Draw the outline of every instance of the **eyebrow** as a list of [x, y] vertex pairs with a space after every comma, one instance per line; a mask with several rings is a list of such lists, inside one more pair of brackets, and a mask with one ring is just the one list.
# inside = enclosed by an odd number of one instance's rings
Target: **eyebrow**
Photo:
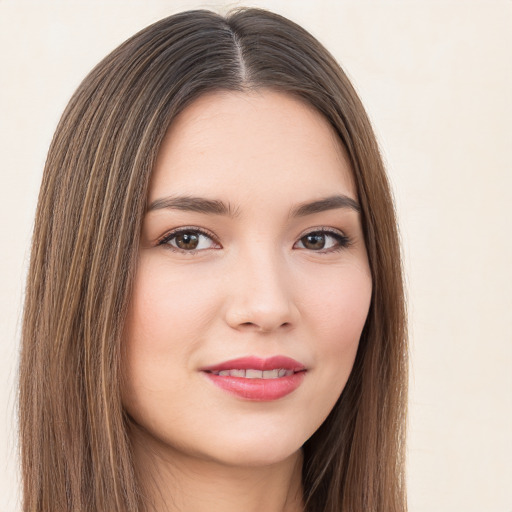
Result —
[[[207, 214], [222, 215], [233, 217], [238, 216], [238, 209], [234, 208], [228, 202], [227, 204], [219, 200], [215, 200], [191, 196], [171, 196], [153, 201], [147, 208], [147, 212], [164, 209], [174, 209]], [[360, 213], [361, 209], [360, 205], [353, 199], [345, 195], [335, 195], [313, 201], [302, 203], [292, 209], [290, 213], [290, 217], [301, 217], [325, 211], [336, 209], [347, 208]]]
[[293, 208], [290, 215], [293, 217], [301, 217], [321, 212], [335, 209], [346, 208], [351, 209], [359, 213], [361, 212], [361, 208], [357, 201], [345, 195], [335, 195], [313, 201], [300, 204], [297, 207]]
[[147, 212], [163, 209], [174, 209], [202, 213], [206, 214], [223, 215], [234, 217], [239, 213], [229, 203], [227, 204], [219, 200], [213, 200], [199, 197], [189, 196], [176, 196], [174, 197], [168, 197], [155, 200], [147, 207]]

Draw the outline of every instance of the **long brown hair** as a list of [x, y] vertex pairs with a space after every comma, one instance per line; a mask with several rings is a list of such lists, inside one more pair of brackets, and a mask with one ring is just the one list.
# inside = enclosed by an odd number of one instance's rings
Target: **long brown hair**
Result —
[[147, 510], [137, 484], [120, 393], [120, 350], [123, 326], [137, 262], [140, 226], [145, 212], [148, 182], [163, 135], [177, 114], [201, 94], [209, 91], [269, 88], [298, 96], [321, 112], [335, 128], [349, 155], [362, 211], [363, 224], [373, 281], [373, 296], [351, 377], [328, 419], [304, 445], [303, 486], [307, 512], [405, 512], [404, 452], [407, 364], [405, 312], [398, 236], [392, 198], [373, 131], [357, 94], [333, 57], [308, 32], [281, 16], [257, 9], [238, 9], [226, 17], [204, 10], [184, 12], [165, 19], [139, 32], [106, 57], [83, 81], [65, 110], [49, 150], [37, 210], [24, 313], [20, 375], [19, 415], [24, 511], [131, 511]]

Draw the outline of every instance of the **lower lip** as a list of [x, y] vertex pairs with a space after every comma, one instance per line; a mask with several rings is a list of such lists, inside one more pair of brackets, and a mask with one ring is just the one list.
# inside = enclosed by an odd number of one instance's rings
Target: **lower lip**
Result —
[[204, 373], [212, 382], [220, 388], [243, 399], [257, 401], [271, 401], [279, 399], [291, 393], [298, 388], [304, 379], [305, 371], [301, 371], [288, 376], [272, 379], [251, 379], [238, 377], [222, 376], [207, 372]]

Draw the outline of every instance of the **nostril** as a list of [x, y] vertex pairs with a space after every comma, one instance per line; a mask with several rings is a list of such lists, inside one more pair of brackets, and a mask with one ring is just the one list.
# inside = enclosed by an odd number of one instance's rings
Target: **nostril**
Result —
[[[258, 323], [250, 322], [245, 322], [240, 324], [240, 327], [244, 328], [253, 329], [264, 332], [269, 332], [274, 330], [274, 327], [263, 325], [259, 325]], [[289, 328], [292, 324], [289, 322], [284, 322], [277, 327], [278, 329], [281, 328]]]

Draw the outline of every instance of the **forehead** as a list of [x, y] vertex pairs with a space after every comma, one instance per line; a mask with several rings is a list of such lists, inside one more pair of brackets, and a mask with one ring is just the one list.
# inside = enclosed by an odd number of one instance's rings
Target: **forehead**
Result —
[[229, 194], [242, 195], [281, 191], [282, 197], [295, 194], [296, 202], [310, 199], [312, 195], [327, 196], [339, 191], [356, 199], [356, 192], [346, 151], [333, 128], [324, 116], [300, 99], [288, 94], [263, 89], [250, 92], [237, 92], [219, 91], [201, 96], [178, 115], [169, 128], [161, 146], [151, 181], [149, 202], [164, 194], [196, 194], [206, 195]]

